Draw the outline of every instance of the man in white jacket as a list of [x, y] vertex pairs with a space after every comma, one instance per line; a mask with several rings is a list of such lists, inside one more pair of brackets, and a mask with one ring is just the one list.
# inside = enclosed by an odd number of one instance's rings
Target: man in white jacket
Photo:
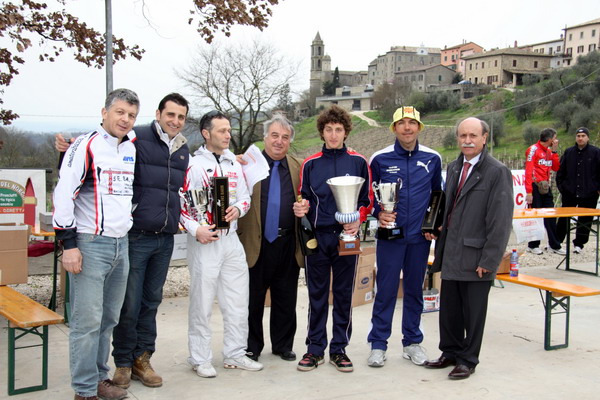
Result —
[[129, 268], [127, 233], [132, 225], [132, 203], [134, 172], [136, 156], [134, 125], [139, 109], [139, 99], [135, 93], [127, 89], [116, 89], [107, 96], [102, 113], [102, 124], [88, 134], [79, 136], [66, 153], [60, 171], [53, 198], [54, 206], [53, 223], [57, 239], [61, 241], [64, 250], [62, 258], [63, 267], [69, 273], [71, 308], [69, 340], [71, 383], [75, 393], [75, 400], [103, 398], [117, 400], [127, 397], [127, 391], [114, 385], [108, 375], [108, 361], [112, 331], [118, 320], [124, 297]]
[[262, 364], [252, 360], [245, 355], [248, 333], [249, 274], [244, 250], [236, 234], [237, 220], [248, 212], [250, 205], [250, 194], [240, 165], [232, 152], [228, 150], [231, 134], [231, 127], [228, 118], [219, 111], [211, 111], [203, 116], [200, 122], [200, 129], [206, 143], [194, 153], [187, 171], [183, 190], [197, 189], [211, 187], [211, 177], [228, 177], [229, 191], [229, 204], [226, 210], [225, 220], [230, 223], [230, 229], [217, 229], [209, 213], [208, 225], [199, 222], [195, 212], [187, 203], [182, 206], [181, 222], [188, 232], [188, 263], [191, 277], [189, 314], [188, 341], [190, 356], [188, 361], [199, 376], [209, 378], [217, 375], [212, 363], [210, 317], [216, 295], [223, 317], [224, 331], [223, 355], [225, 368], [238, 368], [251, 371], [258, 371], [263, 368]]

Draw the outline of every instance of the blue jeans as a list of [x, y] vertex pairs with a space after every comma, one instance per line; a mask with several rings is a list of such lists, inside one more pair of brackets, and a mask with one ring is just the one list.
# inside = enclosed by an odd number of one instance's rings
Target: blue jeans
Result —
[[174, 245], [174, 239], [172, 234], [164, 233], [155, 234], [132, 230], [129, 234], [129, 254], [130, 268], [125, 297], [118, 324], [115, 328], [113, 334], [113, 350], [112, 354], [117, 367], [131, 367], [135, 359], [146, 351], [154, 353], [157, 334], [156, 321], [157, 310], [162, 300], [163, 290]]
[[69, 273], [70, 295], [72, 307], [69, 338], [72, 387], [79, 396], [88, 397], [96, 395], [98, 382], [107, 379], [109, 368], [107, 364], [110, 348], [110, 337], [114, 327], [117, 323], [124, 297], [129, 267], [127, 235], [121, 238], [114, 238], [90, 234], [81, 233], [77, 234], [77, 245], [82, 254], [83, 262], [82, 271], [78, 274]]

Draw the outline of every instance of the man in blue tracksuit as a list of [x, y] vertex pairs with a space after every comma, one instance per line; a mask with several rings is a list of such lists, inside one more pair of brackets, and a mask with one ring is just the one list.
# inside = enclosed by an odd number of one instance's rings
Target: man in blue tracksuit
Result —
[[400, 274], [402, 270], [404, 295], [403, 302], [402, 329], [403, 337], [403, 357], [421, 366], [428, 358], [420, 344], [424, 338], [420, 328], [420, 323], [423, 306], [422, 288], [427, 266], [427, 261], [431, 242], [424, 237], [421, 231], [422, 222], [433, 190], [441, 190], [441, 158], [438, 153], [418, 143], [418, 135], [424, 126], [420, 119], [420, 113], [413, 107], [404, 106], [396, 110], [390, 129], [396, 136], [395, 143], [375, 153], [372, 157], [370, 163], [373, 181], [379, 184], [397, 182], [401, 177], [402, 185], [397, 203], [393, 213], [382, 211], [380, 205], [376, 203], [372, 213], [379, 221], [380, 226], [393, 222], [403, 230], [404, 238], [385, 240], [378, 238], [376, 252], [377, 262], [376, 295], [372, 313], [372, 326], [368, 336], [371, 349], [368, 365], [374, 367], [382, 367], [385, 361], [388, 339], [391, 334], [392, 321], [400, 279]]
[[[343, 229], [347, 234], [357, 235], [360, 224], [371, 210], [372, 198], [370, 173], [367, 161], [363, 156], [353, 151], [348, 151], [344, 142], [352, 128], [350, 116], [345, 110], [335, 105], [321, 113], [317, 121], [317, 126], [322, 139], [325, 143], [321, 151], [309, 157], [305, 160], [301, 169], [300, 190], [303, 200], [294, 204], [294, 212], [297, 217], [303, 217], [306, 213], [315, 231], [315, 235], [318, 242], [318, 253], [306, 257], [306, 278], [309, 295], [309, 324], [306, 342], [307, 352], [299, 363], [297, 369], [301, 371], [309, 371], [322, 364], [327, 343], [326, 325], [328, 316], [328, 302], [330, 283], [330, 273], [333, 277], [332, 289], [333, 295], [333, 326], [332, 339], [329, 345], [330, 363], [342, 372], [351, 372], [354, 366], [344, 351], [351, 337], [351, 327], [352, 295], [358, 257], [357, 255], [340, 256], [338, 252], [339, 236]], [[360, 214], [359, 220], [341, 225], [335, 219], [337, 208], [333, 194], [326, 182], [330, 177], [355, 176], [364, 178], [364, 182], [360, 190], [357, 207]]]

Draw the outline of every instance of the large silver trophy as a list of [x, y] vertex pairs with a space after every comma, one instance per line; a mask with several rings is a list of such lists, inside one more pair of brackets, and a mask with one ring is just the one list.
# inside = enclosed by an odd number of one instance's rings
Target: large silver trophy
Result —
[[180, 187], [179, 194], [187, 206], [191, 216], [195, 220], [200, 223], [200, 225], [206, 226], [210, 225], [209, 217], [208, 215], [209, 205], [211, 201], [211, 193], [210, 186], [198, 189], [192, 189], [185, 191]]
[[[386, 183], [379, 183], [373, 182], [372, 185], [375, 197], [381, 208], [382, 212], [393, 213], [398, 202], [401, 188], [403, 183], [401, 178], [398, 178], [396, 182]], [[402, 238], [404, 237], [402, 228], [397, 226], [395, 221], [378, 228], [377, 235], [377, 239], [389, 240]]]
[[[334, 196], [338, 210], [335, 215], [336, 221], [341, 224], [345, 224], [354, 222], [358, 220], [360, 215], [357, 209], [357, 204], [360, 191], [365, 179], [361, 177], [351, 176], [341, 176], [328, 179], [327, 182]], [[340, 256], [360, 254], [362, 252], [360, 248], [360, 241], [358, 235], [351, 235], [341, 231], [338, 251]]]

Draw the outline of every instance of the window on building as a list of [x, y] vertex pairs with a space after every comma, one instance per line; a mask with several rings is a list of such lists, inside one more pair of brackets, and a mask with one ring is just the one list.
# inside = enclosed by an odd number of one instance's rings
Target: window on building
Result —
[[442, 75], [438, 75], [438, 81], [441, 82], [442, 80]]
[[588, 50], [590, 52], [595, 51], [596, 47], [596, 44], [590, 44]]
[[472, 70], [472, 66], [474, 65], [470, 64], [469, 65], [469, 70]]
[[498, 60], [495, 60], [494, 65], [494, 67], [497, 67], [498, 65]]
[[558, 54], [561, 50], [561, 46], [559, 46], [561, 45], [557, 46], [556, 51]]
[[477, 71], [478, 67], [478, 63], [475, 63], [475, 68]]
[[566, 54], [567, 56], [571, 56], [572, 54], [572, 48], [566, 48]]
[[482, 62], [482, 68], [483, 70], [485, 66], [485, 62]]
[[322, 51], [321, 47], [318, 47], [318, 55], [320, 56], [321, 55], [321, 51]]
[[584, 51], [584, 46], [582, 45], [580, 46], [578, 46], [577, 49], [577, 53], [583, 53]]
[[454, 61], [455, 60], [455, 56], [454, 53], [451, 57], [451, 60]]
[[512, 61], [512, 66], [515, 67], [517, 66], [517, 60], [516, 59]]
[[447, 56], [444, 56], [444, 62], [447, 62]]
[[320, 69], [321, 67], [321, 60], [317, 60], [317, 68]]
[[572, 33], [570, 33], [569, 36], [568, 40], [571, 41], [572, 41]]
[[583, 30], [581, 33], [580, 31], [580, 39], [583, 39], [584, 35], [584, 34]]
[[416, 81], [416, 79], [415, 75], [413, 75], [412, 74], [411, 79], [412, 82]]
[[591, 32], [591, 37], [595, 37], [596, 35], [596, 31], [594, 28]]
[[548, 54], [551, 55], [553, 54], [553, 48], [551, 47], [549, 47]]
[[538, 61], [534, 61], [534, 68], [538, 68]]
[[546, 49], [541, 48], [539, 52], [540, 54], [544, 54], [544, 50]]

